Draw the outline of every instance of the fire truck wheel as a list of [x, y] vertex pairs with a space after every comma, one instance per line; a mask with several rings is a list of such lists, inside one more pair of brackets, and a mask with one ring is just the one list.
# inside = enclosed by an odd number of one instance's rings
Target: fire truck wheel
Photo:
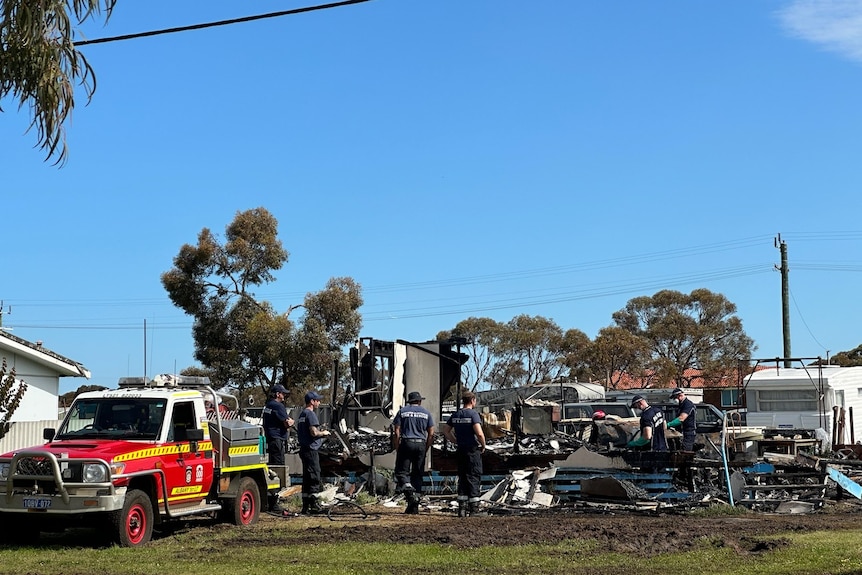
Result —
[[147, 494], [142, 491], [133, 489], [127, 492], [122, 510], [113, 513], [112, 518], [113, 537], [116, 543], [123, 547], [135, 547], [149, 542], [152, 536], [154, 521], [152, 503]]
[[228, 520], [235, 525], [253, 525], [258, 520], [260, 507], [260, 493], [257, 483], [250, 477], [244, 477], [240, 480], [237, 498], [229, 500], [226, 506], [228, 512], [227, 516]]

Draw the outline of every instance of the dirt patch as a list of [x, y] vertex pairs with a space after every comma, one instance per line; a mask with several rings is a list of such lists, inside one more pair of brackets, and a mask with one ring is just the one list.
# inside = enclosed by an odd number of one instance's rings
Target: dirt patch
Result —
[[799, 531], [862, 529], [862, 509], [857, 504], [830, 508], [811, 514], [786, 515], [755, 513], [739, 516], [704, 517], [681, 514], [602, 513], [563, 509], [459, 519], [449, 511], [424, 511], [418, 516], [405, 515], [402, 508], [365, 506], [368, 517], [336, 517], [335, 521], [322, 517], [298, 517], [283, 519], [265, 515], [261, 520], [264, 529], [273, 522], [290, 522], [283, 534], [292, 543], [384, 542], [391, 543], [433, 543], [465, 548], [552, 543], [567, 539], [596, 541], [599, 546], [610, 551], [641, 556], [649, 556], [665, 552], [682, 551], [705, 544], [717, 547], [729, 547], [741, 554], [757, 554], [789, 545], [789, 539], [774, 536]]

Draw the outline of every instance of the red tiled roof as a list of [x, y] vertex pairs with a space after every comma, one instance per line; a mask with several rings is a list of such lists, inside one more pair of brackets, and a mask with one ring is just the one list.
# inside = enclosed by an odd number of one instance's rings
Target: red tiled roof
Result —
[[[625, 372], [617, 372], [612, 375], [611, 382], [607, 384], [608, 388], [620, 390], [633, 389], [666, 388], [676, 387], [677, 382], [673, 380], [663, 379], [654, 371], [650, 370], [640, 375], [632, 375]], [[739, 372], [735, 370], [719, 379], [707, 379], [702, 376], [702, 369], [688, 368], [683, 373], [684, 387], [691, 388], [718, 388], [737, 387], [739, 380]]]

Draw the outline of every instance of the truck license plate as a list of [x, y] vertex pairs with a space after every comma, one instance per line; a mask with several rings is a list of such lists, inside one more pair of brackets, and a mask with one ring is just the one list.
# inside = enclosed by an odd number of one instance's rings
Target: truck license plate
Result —
[[24, 508], [33, 509], [46, 509], [51, 507], [52, 501], [50, 498], [37, 498], [27, 497], [29, 498], [24, 498], [23, 502]]

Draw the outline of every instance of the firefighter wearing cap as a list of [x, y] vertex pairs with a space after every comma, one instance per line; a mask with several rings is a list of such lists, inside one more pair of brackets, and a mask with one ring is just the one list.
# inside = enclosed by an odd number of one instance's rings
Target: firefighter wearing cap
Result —
[[288, 435], [288, 429], [294, 425], [294, 421], [289, 415], [284, 404], [284, 400], [287, 390], [280, 384], [275, 384], [270, 391], [270, 396], [262, 412], [262, 420], [267, 444], [268, 464], [272, 466], [284, 466], [286, 446]]
[[305, 408], [300, 415], [296, 426], [299, 445], [299, 455], [303, 467], [302, 490], [302, 514], [313, 514], [321, 511], [317, 497], [322, 487], [322, 478], [318, 451], [323, 444], [324, 438], [332, 433], [328, 430], [320, 430], [320, 423], [315, 410], [320, 404], [322, 397], [316, 391], [309, 391], [305, 396]]
[[634, 448], [642, 447], [648, 445], [652, 451], [661, 452], [668, 452], [668, 447], [665, 434], [665, 421], [662, 409], [654, 406], [650, 406], [645, 398], [637, 394], [632, 400], [631, 405], [632, 408], [641, 410], [640, 423], [640, 437], [628, 442], [627, 447]]
[[406, 514], [418, 514], [421, 497], [425, 457], [433, 442], [435, 422], [431, 412], [421, 406], [421, 401], [425, 399], [419, 392], [413, 391], [407, 395], [407, 404], [398, 411], [393, 421], [396, 454], [395, 469], [396, 489], [404, 493], [407, 503]]
[[683, 451], [693, 451], [696, 437], [696, 406], [691, 400], [686, 397], [684, 390], [677, 388], [671, 393], [671, 399], [679, 401], [677, 417], [667, 424], [668, 428], [680, 427], [683, 435], [682, 447]]

